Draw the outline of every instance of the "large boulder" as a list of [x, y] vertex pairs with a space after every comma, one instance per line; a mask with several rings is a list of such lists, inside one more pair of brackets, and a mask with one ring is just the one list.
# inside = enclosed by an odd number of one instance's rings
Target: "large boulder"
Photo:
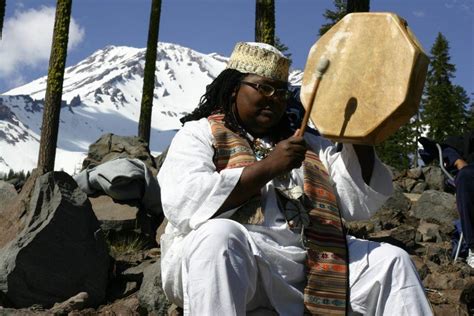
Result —
[[87, 306], [96, 306], [104, 301], [108, 277], [109, 258], [105, 241], [97, 219], [93, 212], [88, 198], [69, 175], [63, 172], [51, 172], [43, 175], [33, 173], [25, 185], [19, 197], [10, 205], [0, 213], [0, 290], [6, 294], [10, 302], [17, 308], [39, 305], [48, 308], [59, 302], [65, 301], [81, 292], [86, 292], [88, 296]]
[[420, 197], [417, 202], [415, 202], [412, 208], [412, 212], [415, 217], [419, 219], [431, 220], [435, 220], [440, 223], [446, 223], [452, 225], [452, 221], [459, 217], [457, 211], [456, 204], [456, 200], [454, 196], [448, 193], [432, 190], [426, 190]]
[[142, 138], [131, 136], [120, 136], [109, 133], [103, 135], [94, 143], [90, 145], [88, 155], [83, 162], [83, 169], [93, 167], [105, 162], [118, 158], [136, 158], [142, 160], [151, 169], [154, 174], [156, 174], [156, 166], [154, 157], [150, 153], [148, 144]]

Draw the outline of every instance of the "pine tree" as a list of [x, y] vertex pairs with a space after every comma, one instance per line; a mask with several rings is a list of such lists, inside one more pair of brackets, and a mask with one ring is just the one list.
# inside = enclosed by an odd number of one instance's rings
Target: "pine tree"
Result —
[[326, 33], [326, 32], [346, 15], [346, 14], [354, 12], [366, 12], [370, 11], [370, 0], [334, 0], [335, 10], [333, 11], [327, 9], [323, 15], [325, 19], [329, 20], [329, 23], [323, 24], [319, 30], [319, 35], [321, 36]]
[[289, 49], [285, 44], [281, 42], [280, 38], [277, 35], [275, 38], [275, 42], [274, 46], [280, 51], [289, 59], [290, 65], [291, 67], [292, 61], [292, 54], [288, 52], [289, 50]]
[[4, 18], [5, 17], [6, 5], [6, 0], [0, 0], [0, 39], [2, 38], [2, 34]]
[[470, 104], [469, 108], [467, 112], [466, 122], [466, 127], [467, 131], [474, 130], [474, 98], [473, 98]]
[[346, 1], [344, 0], [334, 0], [335, 10], [336, 11], [332, 11], [328, 9], [327, 8], [323, 15], [325, 19], [329, 20], [329, 22], [325, 24], [323, 24], [319, 30], [319, 35], [321, 36], [324, 34], [334, 25], [346, 15], [347, 11]]
[[41, 133], [40, 147], [38, 163], [38, 169], [45, 173], [54, 170], [54, 166], [59, 124], [62, 92], [65, 65], [66, 61], [72, 0], [57, 0], [55, 21], [53, 34], [53, 38], [49, 66], [46, 93], [45, 97], [43, 119]]
[[449, 44], [446, 38], [439, 32], [430, 53], [431, 61], [427, 76], [422, 104], [423, 108], [422, 117], [423, 124], [428, 127], [428, 136], [437, 142], [441, 142], [449, 135], [459, 135], [463, 126], [466, 126], [466, 112], [465, 108], [470, 100], [462, 87], [452, 85], [451, 80], [456, 70], [455, 65], [450, 63], [449, 48]]
[[461, 123], [458, 126], [458, 131], [461, 130], [461, 134], [468, 130], [469, 114], [469, 107], [470, 99], [467, 94], [467, 93], [463, 87], [458, 85], [453, 85], [453, 102], [459, 110], [456, 114], [458, 116], [453, 118]]
[[382, 143], [376, 146], [376, 150], [378, 155], [383, 162], [400, 170], [407, 169], [411, 167], [417, 159], [416, 151], [417, 152], [418, 127], [419, 121], [415, 115], [410, 121], [410, 122], [404, 125], [395, 133]]
[[6, 180], [10, 180], [14, 178], [15, 174], [13, 170], [11, 169], [10, 169], [6, 178]]
[[158, 38], [159, 30], [161, 7], [161, 0], [152, 0], [149, 25], [147, 47], [146, 55], [145, 59], [144, 80], [142, 94], [142, 98], [138, 130], [138, 136], [140, 137], [148, 143], [150, 142], [151, 121], [153, 105], [155, 82], [155, 77], [157, 53]]
[[255, 42], [261, 42], [266, 43], [271, 45], [275, 45], [275, 9], [274, 0], [256, 0], [256, 10], [255, 33]]

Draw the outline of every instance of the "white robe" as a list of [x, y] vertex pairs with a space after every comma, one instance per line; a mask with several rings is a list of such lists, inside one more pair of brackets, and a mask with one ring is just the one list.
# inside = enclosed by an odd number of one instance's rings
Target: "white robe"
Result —
[[[192, 297], [187, 297], [186, 288], [189, 278], [189, 270], [185, 263], [189, 248], [197, 238], [196, 234], [205, 234], [206, 227], [213, 227], [213, 216], [230, 194], [240, 178], [243, 168], [225, 169], [218, 173], [213, 163], [213, 138], [207, 118], [196, 121], [188, 122], [176, 135], [172, 142], [165, 161], [158, 175], [164, 212], [169, 222], [161, 239], [162, 256], [161, 260], [163, 289], [170, 300], [188, 310]], [[245, 225], [244, 233], [255, 259], [261, 284], [273, 308], [281, 315], [301, 315], [303, 310], [304, 265], [306, 253], [301, 246], [301, 236], [291, 231], [278, 206], [274, 187], [282, 185], [275, 180], [269, 182], [261, 190], [265, 219], [263, 225]], [[342, 217], [346, 220], [364, 220], [373, 215], [392, 193], [393, 188], [390, 173], [376, 156], [370, 186], [363, 181], [359, 163], [352, 145], [345, 144], [341, 152], [336, 152], [335, 146], [326, 139], [305, 133], [305, 142], [318, 155], [328, 171], [337, 196]], [[358, 279], [366, 277], [371, 249], [381, 245], [348, 237], [351, 298], [357, 298], [357, 290], [354, 286]], [[367, 304], [362, 291], [358, 302], [352, 304], [353, 311], [366, 312], [371, 309], [380, 309], [381, 302]], [[303, 184], [303, 168], [292, 170], [289, 187]], [[412, 266], [408, 270], [408, 280], [414, 279], [414, 287], [422, 288]], [[223, 213], [219, 218], [229, 218], [236, 209]], [[208, 280], [209, 286], [222, 281], [218, 278]], [[426, 302], [422, 302], [421, 306], [429, 311]], [[388, 245], [385, 249], [390, 252], [393, 247]], [[382, 250], [381, 258], [387, 255]], [[387, 299], [386, 295], [378, 300]], [[370, 292], [372, 288], [364, 289]]]

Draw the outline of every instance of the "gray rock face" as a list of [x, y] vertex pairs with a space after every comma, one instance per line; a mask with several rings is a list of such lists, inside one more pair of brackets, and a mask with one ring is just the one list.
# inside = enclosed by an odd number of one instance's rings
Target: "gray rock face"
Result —
[[414, 203], [414, 207], [412, 208], [413, 216], [420, 219], [435, 220], [441, 223], [448, 223], [451, 225], [453, 220], [457, 219], [458, 215], [456, 207], [456, 201], [454, 196], [448, 193], [430, 190], [424, 192], [416, 203]]
[[[109, 258], [105, 241], [97, 219], [86, 196], [69, 175], [63, 172], [51, 172], [37, 178], [30, 198], [24, 201], [23, 224], [16, 236], [8, 242], [0, 241], [3, 246], [0, 250], [0, 290], [4, 291], [15, 307], [26, 307], [35, 304], [48, 308], [57, 302], [61, 302], [81, 292], [85, 292], [89, 295], [88, 304], [94, 306], [103, 302], [107, 285]], [[0, 223], [0, 231], [3, 225], [8, 225], [8, 219]], [[13, 220], [19, 214], [12, 214]]]
[[162, 284], [161, 279], [161, 272], [160, 259], [158, 261], [147, 267], [144, 272], [143, 282], [138, 293], [138, 297], [140, 302], [140, 305], [147, 309], [150, 312], [154, 312], [158, 315], [166, 315], [168, 309], [171, 305], [167, 299], [161, 287]]

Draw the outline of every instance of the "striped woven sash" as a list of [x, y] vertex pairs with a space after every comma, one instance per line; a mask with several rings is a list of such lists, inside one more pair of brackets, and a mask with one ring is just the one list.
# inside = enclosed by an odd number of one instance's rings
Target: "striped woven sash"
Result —
[[[316, 154], [308, 149], [303, 165], [304, 171], [304, 192], [308, 199], [304, 206], [309, 215], [310, 224], [304, 228], [305, 244], [307, 251], [307, 284], [304, 290], [305, 313], [313, 315], [345, 315], [348, 302], [348, 260], [346, 239], [334, 191], [329, 181], [329, 176], [326, 169]], [[214, 163], [218, 172], [227, 168], [245, 167], [254, 163], [256, 159], [248, 142], [244, 139], [224, 126], [223, 121], [223, 115], [218, 114], [208, 117], [215, 143]], [[263, 211], [260, 205], [260, 198], [250, 200], [247, 206], [237, 211], [234, 219], [242, 223], [263, 224]]]

